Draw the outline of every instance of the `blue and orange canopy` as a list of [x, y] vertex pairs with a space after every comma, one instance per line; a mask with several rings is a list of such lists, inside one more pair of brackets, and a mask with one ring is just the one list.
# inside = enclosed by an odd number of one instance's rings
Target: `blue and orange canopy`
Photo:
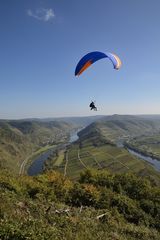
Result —
[[75, 70], [75, 76], [78, 76], [84, 71], [91, 65], [95, 62], [101, 59], [105, 58], [109, 58], [109, 59], [112, 63], [114, 67], [114, 69], [118, 70], [121, 66], [122, 65], [121, 61], [118, 56], [112, 53], [105, 53], [97, 51], [93, 52], [91, 52], [82, 57], [80, 61], [78, 63]]

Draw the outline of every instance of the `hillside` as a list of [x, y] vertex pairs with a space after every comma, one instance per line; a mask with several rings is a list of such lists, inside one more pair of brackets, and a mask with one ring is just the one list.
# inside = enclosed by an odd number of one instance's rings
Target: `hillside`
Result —
[[160, 173], [154, 169], [151, 165], [144, 161], [131, 154], [128, 150], [123, 147], [116, 146], [122, 141], [124, 144], [124, 141], [132, 140], [134, 135], [140, 138], [141, 134], [151, 135], [153, 136], [159, 130], [160, 122], [156, 120], [148, 120], [144, 119], [134, 116], [112, 116], [110, 117], [106, 117], [98, 121], [91, 124], [81, 131], [79, 133], [79, 140], [70, 146], [68, 147], [66, 151], [61, 151], [57, 154], [53, 154], [48, 160], [45, 165], [46, 170], [51, 169], [58, 170], [66, 176], [76, 179], [80, 172], [86, 169], [92, 168], [99, 169], [109, 170], [114, 173], [118, 173], [131, 172], [136, 174], [140, 176], [147, 176], [160, 186]]
[[18, 171], [23, 160], [30, 156], [39, 149], [44, 147], [53, 145], [66, 140], [71, 129], [72, 129], [72, 125], [64, 122], [51, 121], [42, 123], [43, 122], [33, 121], [13, 120], [7, 121], [1, 120], [0, 123], [0, 166], [3, 167], [12, 169], [14, 171], [18, 172]]
[[13, 239], [18, 240], [41, 240], [43, 239], [47, 240], [54, 239], [59, 240], [63, 239], [68, 240], [107, 240], [134, 240], [138, 239], [147, 240], [160, 240], [160, 190], [147, 179], [137, 177], [133, 174], [112, 174], [107, 171], [97, 171], [86, 170], [80, 177], [77, 182], [73, 182], [69, 179], [58, 173], [52, 171], [36, 177], [20, 176], [15, 176], [8, 172], [0, 171], [0, 191], [1, 199], [0, 210], [1, 214], [0, 229], [0, 239], [7, 240]]
[[90, 125], [85, 129], [79, 133], [80, 137], [85, 139], [86, 138], [92, 134], [93, 134], [93, 131], [97, 131], [107, 139], [115, 143], [118, 139], [122, 139], [123, 140], [132, 138], [136, 136], [147, 135], [151, 135], [155, 134], [160, 133], [160, 121], [159, 117], [158, 119], [153, 116], [154, 117], [149, 117], [126, 115], [115, 115], [111, 116], [104, 117], [100, 120], [95, 122]]
[[[13, 173], [13, 169], [17, 169], [14, 165], [12, 160], [6, 158], [5, 162], [12, 171], [6, 170], [1, 166], [0, 175], [0, 193], [1, 197], [0, 212], [1, 219], [0, 224], [0, 239], [7, 240], [13, 239], [18, 240], [39, 240], [43, 239], [70, 240], [134, 240], [138, 239], [147, 240], [160, 240], [160, 174], [145, 162], [130, 154], [127, 150], [122, 147], [116, 147], [117, 140], [130, 140], [136, 137], [140, 139], [140, 134], [147, 134], [154, 136], [155, 132], [159, 131], [159, 122], [157, 121], [128, 116], [113, 116], [111, 117], [106, 117], [91, 124], [80, 132], [78, 141], [53, 153], [48, 160], [45, 165], [46, 172], [42, 174], [32, 177]], [[0, 143], [1, 149], [11, 157], [11, 149], [17, 149], [17, 159], [13, 159], [15, 164], [20, 154], [29, 154], [30, 149], [38, 149], [50, 145], [57, 144], [60, 140], [64, 142], [74, 125], [62, 122], [39, 122], [35, 121], [3, 121], [0, 128], [1, 138]], [[12, 152], [13, 157], [16, 153]]]
[[93, 168], [99, 170], [103, 169], [104, 170], [109, 170], [114, 173], [133, 173], [140, 176], [146, 176], [155, 183], [160, 186], [160, 173], [157, 171], [150, 165], [146, 162], [137, 158], [137, 157], [129, 153], [126, 149], [117, 147], [117, 146], [112, 144], [108, 142], [101, 136], [94, 134], [94, 138], [89, 138], [86, 140], [81, 141], [81, 139], [77, 142], [68, 147], [66, 151], [61, 151], [57, 154], [53, 154], [45, 163], [45, 169], [48, 170], [53, 169], [61, 172], [65, 176], [67, 176], [73, 179], [77, 179], [78, 176], [83, 170]]
[[160, 160], [160, 133], [156, 133], [158, 134], [153, 134], [148, 136], [144, 135], [137, 137], [135, 137], [126, 141], [125, 145], [132, 149], [134, 149], [138, 152], [156, 159]]
[[121, 143], [142, 153], [147, 156], [150, 156], [154, 158], [160, 159], [160, 153], [159, 149], [160, 145], [160, 119], [159, 115], [146, 115], [138, 116], [112, 115], [114, 116], [109, 116], [102, 119], [93, 123], [79, 133], [81, 140], [84, 140], [89, 138], [96, 133], [97, 135], [98, 133], [102, 136], [108, 141], [117, 144]]
[[101, 115], [96, 115], [98, 116], [90, 116], [74, 117], [67, 117], [51, 118], [37, 119], [38, 121], [47, 122], [54, 121], [58, 121], [63, 122], [61, 121], [74, 125], [76, 127], [80, 127], [78, 128], [84, 127], [92, 123], [93, 122], [94, 122], [103, 118], [105, 116]]
[[0, 120], [0, 166], [4, 168], [9, 168], [18, 173], [21, 164], [26, 159], [27, 161], [37, 154], [41, 152], [45, 151], [53, 145], [56, 145], [61, 142], [65, 142], [67, 140], [71, 130], [75, 128], [83, 127], [89, 124], [95, 120], [103, 117], [101, 116], [93, 116], [89, 117], [75, 117], [57, 118], [35, 119], [11, 120]]

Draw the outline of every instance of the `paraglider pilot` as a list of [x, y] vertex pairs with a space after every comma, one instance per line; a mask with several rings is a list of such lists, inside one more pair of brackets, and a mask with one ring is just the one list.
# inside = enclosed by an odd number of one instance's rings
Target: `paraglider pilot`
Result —
[[96, 107], [94, 102], [92, 101], [89, 106], [90, 107], [90, 111], [91, 110], [97, 111], [97, 107]]

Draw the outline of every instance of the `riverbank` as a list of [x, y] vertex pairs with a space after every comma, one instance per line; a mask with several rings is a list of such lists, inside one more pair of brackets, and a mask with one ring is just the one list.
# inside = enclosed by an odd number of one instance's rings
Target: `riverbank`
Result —
[[138, 149], [129, 145], [130, 144], [124, 144], [124, 148], [130, 153], [133, 155], [134, 155], [140, 159], [141, 159], [147, 162], [152, 165], [155, 169], [156, 170], [159, 172], [160, 172], [160, 159], [158, 158], [152, 157], [152, 155], [148, 155], [144, 153]]
[[29, 167], [29, 166], [34, 160], [36, 158], [42, 154], [50, 149], [51, 149], [56, 145], [46, 145], [46, 146], [39, 148], [37, 151], [33, 152], [28, 156], [24, 159], [20, 166], [19, 173], [19, 175], [21, 175], [25, 173], [26, 173], [26, 172]]
[[51, 147], [53, 148], [47, 149], [47, 150], [42, 153], [44, 154], [39, 154], [34, 160], [34, 162], [32, 159], [32, 164], [30, 166], [27, 171], [28, 175], [32, 176], [43, 172], [44, 164], [47, 160], [54, 152], [58, 151], [62, 151], [64, 152], [67, 146], [72, 143], [76, 141], [79, 137], [78, 136], [78, 132], [82, 129], [77, 129], [73, 131], [72, 130], [70, 134], [67, 142], [63, 143], [53, 146]]
[[131, 144], [125, 143], [123, 143], [123, 146], [126, 148], [128, 148], [140, 154], [141, 154], [146, 157], [150, 157], [157, 160], [158, 161], [160, 161], [160, 156], [158, 155], [152, 154], [154, 153], [144, 151], [139, 149], [139, 148], [136, 147]]

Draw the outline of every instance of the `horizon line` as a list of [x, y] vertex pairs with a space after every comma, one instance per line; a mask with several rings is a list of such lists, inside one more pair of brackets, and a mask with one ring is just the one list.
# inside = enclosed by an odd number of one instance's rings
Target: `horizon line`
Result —
[[160, 113], [155, 113], [155, 114], [153, 113], [149, 114], [149, 113], [133, 114], [128, 113], [124, 114], [118, 114], [114, 113], [116, 114], [112, 114], [104, 115], [106, 114], [98, 115], [86, 115], [78, 116], [74, 115], [70, 116], [58, 116], [52, 117], [54, 116], [50, 117], [52, 116], [46, 117], [34, 117], [18, 118], [0, 118], [0, 121], [9, 120], [38, 120], [53, 119], [69, 118], [78, 118], [93, 117], [98, 117], [99, 115], [99, 117], [103, 116], [101, 117], [109, 116], [113, 116], [117, 115], [122, 116], [157, 116], [159, 115], [160, 117]]

